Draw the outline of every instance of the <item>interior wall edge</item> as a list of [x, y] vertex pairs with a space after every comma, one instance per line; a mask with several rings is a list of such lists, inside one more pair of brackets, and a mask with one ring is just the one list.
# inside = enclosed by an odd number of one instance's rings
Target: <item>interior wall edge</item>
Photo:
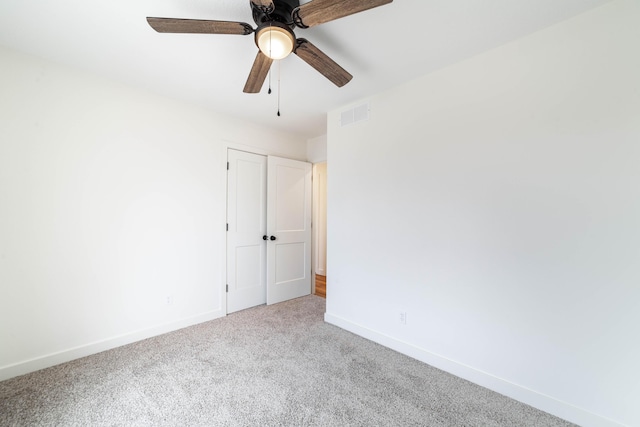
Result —
[[531, 389], [516, 384], [475, 368], [439, 355], [428, 350], [408, 343], [372, 329], [360, 325], [342, 317], [326, 312], [324, 320], [328, 323], [405, 355], [441, 370], [538, 409], [568, 421], [584, 426], [617, 427], [624, 427], [624, 424], [599, 415]]
[[227, 316], [223, 308], [182, 319], [113, 337], [61, 351], [23, 361], [6, 366], [0, 367], [0, 381], [2, 381], [61, 364], [123, 346], [154, 337]]

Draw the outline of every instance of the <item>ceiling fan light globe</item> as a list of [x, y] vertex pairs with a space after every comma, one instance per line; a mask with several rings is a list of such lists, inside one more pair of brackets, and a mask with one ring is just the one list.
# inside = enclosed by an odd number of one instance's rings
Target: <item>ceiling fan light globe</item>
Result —
[[257, 40], [257, 44], [262, 53], [272, 59], [277, 60], [285, 58], [293, 51], [295, 40], [294, 36], [289, 32], [282, 28], [275, 26], [271, 27], [266, 27], [259, 31], [256, 38]]

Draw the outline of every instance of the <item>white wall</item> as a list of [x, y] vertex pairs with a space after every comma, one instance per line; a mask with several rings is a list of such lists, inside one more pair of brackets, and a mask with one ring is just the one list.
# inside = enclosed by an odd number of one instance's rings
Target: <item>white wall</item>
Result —
[[127, 87], [5, 49], [0, 49], [0, 306], [0, 380], [127, 342], [225, 315], [224, 282], [226, 180], [225, 175], [226, 147], [249, 148], [296, 159], [306, 158], [306, 141]]
[[315, 274], [326, 276], [327, 272], [326, 258], [327, 254], [327, 216], [327, 162], [313, 164], [313, 215], [312, 219], [313, 225], [313, 268]]
[[325, 162], [327, 159], [327, 135], [323, 135], [318, 137], [311, 139], [307, 141], [307, 161], [312, 163], [316, 163]]
[[[326, 171], [327, 149], [327, 135], [321, 135], [307, 141], [307, 161], [313, 163], [313, 216], [312, 253], [314, 274], [327, 275], [326, 256], [326, 186], [327, 180]], [[315, 280], [312, 287], [315, 293]]]
[[[371, 104], [371, 120], [348, 127], [339, 128], [340, 108], [328, 115], [328, 263], [332, 271], [328, 279], [327, 320], [451, 372], [583, 425], [640, 425], [640, 131], [640, 1], [620, 0], [443, 70], [367, 99]], [[400, 323], [400, 312], [407, 312], [407, 325]]]

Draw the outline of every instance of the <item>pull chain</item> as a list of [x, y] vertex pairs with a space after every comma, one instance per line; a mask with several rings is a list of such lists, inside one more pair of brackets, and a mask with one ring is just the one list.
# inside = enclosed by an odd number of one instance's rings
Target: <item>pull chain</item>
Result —
[[281, 116], [280, 111], [281, 88], [281, 62], [279, 59], [278, 64], [278, 99], [277, 103], [278, 107], [277, 116], [279, 117]]
[[[269, 50], [270, 56], [271, 58], [272, 40], [272, 33], [273, 32], [269, 31], [269, 39], [270, 37], [269, 44]], [[270, 94], [272, 93], [271, 86], [271, 66], [269, 69], [269, 83], [268, 94]], [[270, 26], [271, 28], [271, 24], [270, 22]]]

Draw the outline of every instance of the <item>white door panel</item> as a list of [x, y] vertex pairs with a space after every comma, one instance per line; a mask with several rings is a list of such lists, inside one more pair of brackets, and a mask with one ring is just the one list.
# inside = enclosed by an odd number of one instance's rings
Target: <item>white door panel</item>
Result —
[[268, 156], [267, 227], [268, 235], [276, 238], [267, 242], [267, 305], [310, 294], [311, 284], [310, 250], [311, 246], [311, 164], [272, 156]]
[[229, 164], [228, 181], [227, 220], [228, 224], [227, 241], [227, 312], [229, 313], [266, 303], [266, 244], [261, 237], [266, 234], [266, 172], [267, 160], [265, 156], [228, 149], [228, 160]]

